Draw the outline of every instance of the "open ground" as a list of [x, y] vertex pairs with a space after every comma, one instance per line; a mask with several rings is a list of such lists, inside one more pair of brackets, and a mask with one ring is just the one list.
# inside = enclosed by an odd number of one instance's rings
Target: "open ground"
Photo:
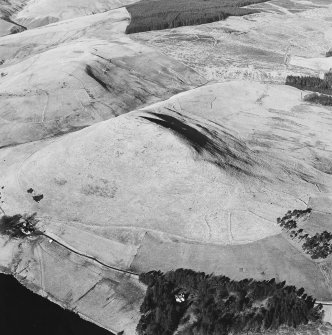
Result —
[[[124, 35], [131, 16], [123, 6], [129, 3], [98, 1], [92, 6], [84, 1], [65, 13], [59, 11], [59, 5], [45, 1], [45, 8], [37, 1], [23, 7], [11, 7], [13, 21], [32, 28], [22, 33], [0, 37], [0, 74], [0, 147], [0, 181], [2, 201], [1, 208], [8, 214], [37, 212], [38, 226], [47, 236], [27, 239], [21, 243], [1, 237], [0, 263], [2, 271], [12, 273], [28, 287], [112, 331], [134, 334], [145, 289], [138, 281], [137, 273], [155, 269], [168, 270], [180, 267], [226, 275], [235, 279], [249, 278], [286, 280], [288, 284], [301, 287], [324, 303], [332, 299], [332, 259], [313, 261], [277, 224], [276, 219], [290, 210], [312, 208], [311, 214], [303, 224], [310, 233], [332, 229], [331, 211], [332, 193], [332, 108], [305, 103], [302, 90], [280, 84], [288, 74], [320, 74], [329, 67], [329, 60], [322, 57], [332, 45], [331, 23], [332, 7], [327, 1], [273, 1], [250, 6], [264, 11], [245, 17], [234, 17], [221, 22], [154, 32]], [[31, 188], [44, 197], [37, 203], [27, 190]], [[0, 24], [1, 34], [6, 34], [9, 23]]]

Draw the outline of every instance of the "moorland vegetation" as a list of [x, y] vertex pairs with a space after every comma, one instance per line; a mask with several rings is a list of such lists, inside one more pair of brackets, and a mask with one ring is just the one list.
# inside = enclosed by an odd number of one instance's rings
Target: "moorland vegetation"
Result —
[[126, 32], [128, 34], [154, 30], [168, 29], [182, 26], [197, 25], [223, 20], [230, 16], [242, 16], [259, 12], [257, 10], [241, 7], [266, 1], [268, 0], [165, 0], [161, 1], [149, 0], [143, 0], [126, 7], [132, 17], [130, 23], [127, 27]]

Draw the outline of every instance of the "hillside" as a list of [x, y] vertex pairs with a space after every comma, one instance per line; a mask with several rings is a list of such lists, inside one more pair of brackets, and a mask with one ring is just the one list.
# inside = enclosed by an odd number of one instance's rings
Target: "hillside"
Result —
[[0, 146], [23, 143], [79, 129], [97, 122], [125, 113], [143, 105], [167, 98], [176, 93], [205, 83], [205, 79], [186, 66], [169, 58], [154, 50], [131, 40], [123, 34], [129, 19], [128, 13], [124, 8], [108, 12], [62, 22], [39, 29], [32, 29], [16, 35], [3, 37], [1, 43], [1, 57], [4, 61], [0, 68], [2, 75], [0, 82], [1, 97], [0, 102], [0, 116], [3, 121], [1, 125]]
[[9, 0], [0, 5], [0, 13], [4, 16], [8, 17], [13, 21], [29, 29], [38, 27], [65, 20], [104, 12], [122, 7], [135, 1], [129, 0], [96, 0], [92, 1], [84, 0], [72, 0], [69, 2], [65, 0], [54, 1], [50, 0]]
[[[296, 0], [273, 0], [246, 7], [261, 11], [252, 15], [241, 17], [230, 17], [224, 21], [214, 22], [207, 25], [201, 25], [158, 31], [144, 32], [132, 35], [133, 39], [147, 44], [187, 64], [210, 80], [218, 81], [239, 79], [263, 82], [284, 83], [286, 76], [290, 74], [311, 74], [318, 70], [328, 70], [331, 59], [323, 59], [332, 44], [331, 16], [332, 8], [329, 0], [300, 1]], [[318, 62], [323, 63], [319, 68], [312, 66]]]
[[[120, 269], [136, 272], [158, 269], [166, 270], [182, 267], [223, 274], [236, 279], [249, 278], [276, 278], [304, 288], [318, 299], [329, 300], [332, 294], [330, 283], [325, 278], [330, 275], [331, 258], [323, 262], [312, 261], [276, 224], [276, 219], [291, 209], [313, 208], [313, 216], [324, 211], [330, 223], [329, 205], [332, 181], [324, 166], [330, 162], [324, 155], [330, 146], [331, 116], [329, 111], [322, 107], [302, 105], [299, 91], [295, 88], [238, 82], [207, 86], [175, 96], [169, 100], [116, 118], [58, 138], [2, 150], [0, 185], [5, 185], [3, 209], [8, 213], [37, 211], [41, 223], [47, 234], [56, 236], [73, 248]], [[190, 132], [170, 131], [170, 123], [164, 126], [155, 121], [168, 119]], [[192, 142], [189, 133], [194, 130], [206, 137], [204, 142]], [[37, 204], [27, 191], [30, 187], [45, 197]], [[231, 105], [230, 96], [239, 86], [242, 90]], [[100, 323], [112, 327], [107, 318]], [[45, 291], [53, 289], [45, 281]], [[288, 98], [280, 101], [280, 94]], [[69, 303], [76, 306], [75, 298]], [[318, 130], [317, 123], [325, 127]]]
[[[328, 69], [329, 59], [322, 56], [332, 47], [331, 23], [332, 7], [328, 1], [275, 0], [248, 6], [260, 12], [208, 24], [125, 35], [130, 19], [125, 2], [76, 0], [68, 2], [32, 1], [6, 1], [0, 8], [13, 22], [0, 21], [0, 161], [0, 210], [7, 215], [36, 213], [38, 234], [19, 240], [0, 234], [0, 271], [13, 275], [28, 288], [112, 332], [133, 335], [141, 316], [140, 310], [147, 288], [139, 279], [139, 274], [154, 270], [167, 271], [183, 268], [226, 276], [235, 281], [252, 278], [258, 281], [274, 280], [301, 288], [325, 305], [324, 321], [332, 322], [332, 310], [329, 305], [332, 299], [332, 257], [314, 259], [302, 249], [303, 243], [278, 224], [277, 218], [282, 218], [288, 211], [311, 209], [299, 224], [310, 235], [332, 230], [332, 118], [331, 107], [305, 102], [303, 90], [284, 85], [286, 75], [319, 75]], [[329, 334], [331, 329], [328, 323], [296, 329], [283, 328], [271, 334]], [[17, 23], [27, 26], [28, 30], [15, 34], [6, 34]]]

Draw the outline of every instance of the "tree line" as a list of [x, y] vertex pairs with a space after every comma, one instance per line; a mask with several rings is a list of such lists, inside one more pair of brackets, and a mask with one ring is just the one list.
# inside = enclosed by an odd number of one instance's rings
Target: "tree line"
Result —
[[142, 32], [146, 31], [168, 29], [182, 26], [197, 25], [223, 20], [230, 16], [240, 16], [257, 13], [257, 10], [246, 8], [240, 8], [240, 7], [267, 1], [268, 0], [165, 0], [161, 1], [147, 0], [133, 4], [126, 7], [131, 16], [131, 20], [126, 29], [127, 34]]
[[332, 73], [330, 72], [329, 72], [325, 74], [324, 79], [318, 78], [320, 77], [306, 76], [295, 76], [291, 75], [287, 76], [285, 84], [291, 86], [304, 90], [307, 90], [322, 93], [328, 94], [332, 94]]
[[168, 272], [152, 271], [140, 274], [140, 281], [148, 286], [140, 311], [142, 315], [137, 327], [138, 335], [172, 335], [181, 326], [178, 334], [187, 335], [219, 335], [236, 334], [246, 331], [260, 331], [277, 329], [282, 325], [294, 327], [313, 321], [320, 321], [322, 317], [322, 305], [315, 305], [315, 299], [305, 293], [303, 288], [298, 289], [294, 286], [287, 286], [285, 282], [278, 282], [274, 279], [259, 281], [251, 279], [246, 279], [239, 281], [232, 280], [226, 276], [208, 275], [203, 272], [197, 272], [187, 269], [179, 269]]
[[304, 101], [310, 102], [316, 104], [320, 104], [326, 106], [332, 106], [332, 96], [323, 94], [311, 93], [312, 94], [308, 94], [304, 97]]

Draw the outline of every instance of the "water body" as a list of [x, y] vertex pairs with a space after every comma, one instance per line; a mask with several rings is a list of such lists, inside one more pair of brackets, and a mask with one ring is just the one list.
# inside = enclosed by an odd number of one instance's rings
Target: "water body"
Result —
[[59, 306], [38, 295], [33, 293], [20, 284], [14, 277], [8, 275], [0, 274], [0, 334], [7, 335], [22, 335], [26, 334], [41, 335], [114, 335], [104, 329], [82, 319], [75, 313], [63, 309]]

